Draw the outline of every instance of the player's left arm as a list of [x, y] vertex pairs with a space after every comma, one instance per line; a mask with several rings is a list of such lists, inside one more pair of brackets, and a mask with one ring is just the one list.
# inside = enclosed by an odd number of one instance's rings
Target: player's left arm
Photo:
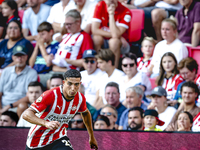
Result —
[[198, 46], [200, 39], [200, 22], [195, 22], [193, 26], [192, 38], [191, 41], [192, 46], [194, 47]]
[[87, 129], [89, 136], [90, 140], [89, 138], [90, 147], [93, 149], [96, 149], [97, 150], [98, 148], [97, 142], [94, 136], [93, 131], [92, 124], [92, 120], [91, 115], [88, 109], [84, 112], [82, 113], [81, 114], [81, 115], [83, 119], [83, 121]]

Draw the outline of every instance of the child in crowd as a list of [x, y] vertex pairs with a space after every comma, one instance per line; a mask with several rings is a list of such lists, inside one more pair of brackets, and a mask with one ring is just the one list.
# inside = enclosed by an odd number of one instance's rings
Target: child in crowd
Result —
[[110, 122], [107, 116], [101, 115], [99, 115], [96, 120], [94, 124], [94, 129], [100, 129], [101, 130], [105, 129], [109, 129], [110, 125]]
[[175, 95], [177, 88], [180, 83], [184, 81], [184, 80], [179, 74], [179, 72], [177, 68], [177, 61], [173, 53], [169, 52], [167, 52], [162, 56], [160, 64], [160, 71], [159, 75], [156, 80], [156, 84], [159, 86], [162, 86], [167, 92], [167, 99], [172, 100], [168, 102], [168, 103], [173, 105], [173, 99]]
[[148, 77], [149, 75], [150, 77], [150, 65], [154, 49], [155, 45], [156, 45], [156, 41], [151, 37], [145, 37], [142, 42], [142, 46], [141, 48], [143, 55], [143, 57], [141, 57], [137, 58], [137, 68], [138, 70], [146, 73]]
[[156, 110], [152, 109], [147, 109], [144, 113], [144, 124], [145, 128], [144, 131], [163, 131], [160, 129], [156, 128], [156, 125], [163, 126], [164, 124], [164, 122], [159, 119], [158, 116], [158, 112]]

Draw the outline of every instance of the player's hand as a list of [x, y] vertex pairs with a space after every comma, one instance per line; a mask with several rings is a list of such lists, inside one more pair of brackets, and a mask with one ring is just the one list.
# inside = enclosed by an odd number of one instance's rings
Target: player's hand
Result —
[[90, 148], [93, 149], [98, 150], [98, 147], [97, 142], [95, 138], [90, 138], [89, 140]]
[[51, 122], [46, 122], [45, 125], [45, 127], [51, 129], [49, 130], [54, 130], [58, 128], [60, 125], [61, 124], [57, 121], [49, 121]]

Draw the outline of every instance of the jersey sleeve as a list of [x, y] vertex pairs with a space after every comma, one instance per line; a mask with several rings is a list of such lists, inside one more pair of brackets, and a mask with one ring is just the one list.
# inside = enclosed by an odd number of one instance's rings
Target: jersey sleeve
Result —
[[180, 76], [179, 76], [177, 80], [175, 82], [175, 90], [177, 90], [179, 84], [185, 80]]
[[50, 104], [51, 102], [52, 104], [52, 99], [54, 99], [55, 95], [54, 97], [53, 91], [48, 91], [46, 92], [45, 92], [36, 100], [35, 101], [30, 107], [37, 111], [38, 113], [41, 112], [47, 108]]
[[118, 23], [117, 22], [117, 26], [121, 26], [127, 29], [129, 29], [130, 25], [131, 18], [132, 16], [130, 10], [126, 9], [128, 10], [124, 11], [124, 12], [121, 16]]
[[81, 93], [82, 98], [82, 102], [78, 111], [79, 112], [85, 112], [87, 110], [86, 99], [84, 95], [82, 94]]
[[98, 3], [95, 8], [94, 13], [92, 20], [93, 21], [101, 23], [102, 22], [101, 18], [101, 14], [102, 8], [101, 10], [102, 1]]
[[85, 33], [84, 34], [84, 39], [81, 46], [80, 50], [82, 54], [83, 54], [85, 50], [92, 49], [93, 49], [93, 43], [91, 38], [89, 34]]

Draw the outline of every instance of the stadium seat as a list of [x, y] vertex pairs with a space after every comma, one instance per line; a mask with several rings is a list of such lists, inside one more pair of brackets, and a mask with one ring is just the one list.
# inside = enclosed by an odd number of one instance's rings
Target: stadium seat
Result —
[[194, 58], [197, 62], [199, 66], [199, 68], [197, 74], [200, 74], [200, 46], [196, 47], [191, 47], [187, 46], [188, 50], [188, 56]]
[[144, 11], [140, 9], [131, 9], [132, 16], [130, 24], [129, 35], [129, 42], [135, 42], [139, 41], [142, 36], [142, 31], [144, 28]]
[[18, 11], [19, 19], [20, 17], [20, 22], [22, 23], [24, 13], [24, 9], [23, 11], [22, 9]]

